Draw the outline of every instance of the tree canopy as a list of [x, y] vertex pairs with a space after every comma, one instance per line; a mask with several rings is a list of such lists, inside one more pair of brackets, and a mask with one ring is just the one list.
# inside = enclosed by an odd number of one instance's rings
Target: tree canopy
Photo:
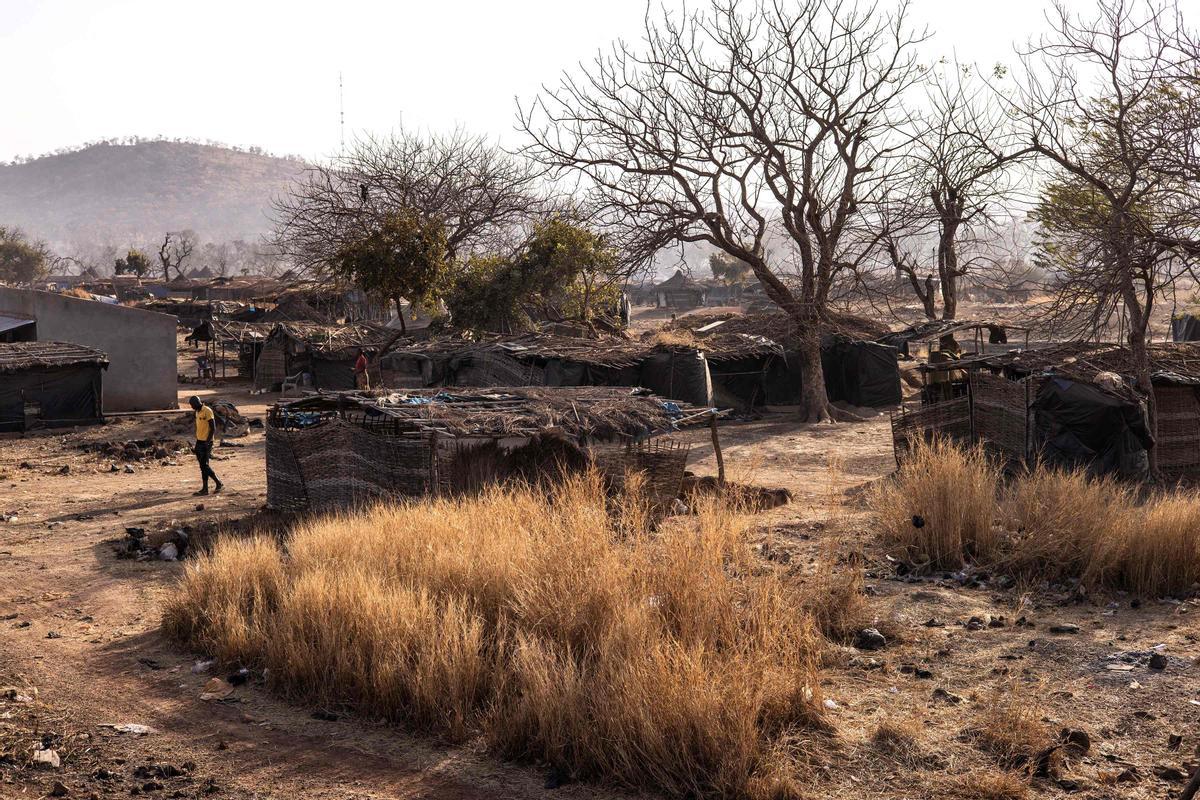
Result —
[[49, 252], [44, 242], [30, 240], [20, 228], [12, 228], [0, 227], [0, 280], [20, 284], [33, 282], [46, 275], [48, 270]]
[[446, 246], [446, 228], [439, 220], [426, 218], [411, 210], [397, 210], [380, 216], [378, 222], [356, 239], [346, 241], [331, 260], [331, 267], [339, 275], [354, 282], [365, 292], [395, 301], [403, 330], [405, 326], [401, 297], [415, 305], [432, 303], [442, 292], [447, 273]]

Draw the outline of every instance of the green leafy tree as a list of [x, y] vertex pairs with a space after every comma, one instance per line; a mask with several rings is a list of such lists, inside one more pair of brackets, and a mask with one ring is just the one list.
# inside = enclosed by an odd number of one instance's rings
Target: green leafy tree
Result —
[[729, 286], [743, 283], [752, 276], [752, 269], [750, 265], [741, 259], [720, 251], [710, 254], [708, 262], [710, 270], [714, 278]]
[[151, 263], [149, 259], [142, 251], [130, 248], [125, 257], [116, 259], [114, 263], [114, 272], [118, 275], [132, 274], [140, 278], [144, 277], [151, 269]]
[[527, 282], [530, 299], [541, 305], [546, 315], [586, 323], [591, 322], [598, 309], [611, 307], [619, 298], [621, 273], [618, 268], [618, 254], [601, 235], [561, 217], [554, 217], [537, 226], [519, 256], [517, 264]]
[[446, 229], [440, 221], [425, 218], [410, 210], [401, 210], [384, 214], [375, 225], [358, 238], [344, 244], [334, 257], [332, 267], [341, 276], [351, 280], [366, 293], [394, 300], [403, 332], [407, 331], [401, 299], [416, 305], [433, 303], [444, 289], [448, 268], [446, 257]]
[[617, 254], [601, 235], [563, 218], [555, 217], [539, 224], [513, 258], [487, 257], [471, 259], [456, 280], [446, 302], [456, 324], [467, 329], [509, 332], [531, 326], [533, 316], [590, 324], [602, 310], [614, 308], [619, 303], [621, 274]]
[[45, 243], [38, 241], [31, 241], [21, 229], [0, 227], [0, 280], [18, 284], [31, 283], [46, 275], [48, 270], [49, 252]]

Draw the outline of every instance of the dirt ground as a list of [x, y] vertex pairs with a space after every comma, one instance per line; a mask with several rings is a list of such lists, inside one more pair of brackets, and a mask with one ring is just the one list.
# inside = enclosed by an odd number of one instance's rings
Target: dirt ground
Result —
[[[170, 444], [188, 442], [190, 420], [185, 414], [115, 418], [107, 425], [0, 437], [0, 798], [79, 797], [377, 798], [616, 797], [613, 788], [573, 783], [550, 790], [543, 770], [495, 761], [478, 745], [451, 748], [360, 717], [320, 718], [255, 686], [243, 685], [224, 703], [199, 699], [211, 674], [195, 667], [198, 655], [177, 650], [159, 634], [160, 603], [183, 567], [176, 561], [122, 559], [115, 554], [128, 526], [155, 532], [249, 517], [265, 503], [264, 439], [260, 428], [216, 451], [215, 468], [228, 487], [220, 496], [194, 497], [198, 473], [191, 454]], [[977, 744], [972, 730], [1012, 697], [1045, 728], [1086, 731], [1090, 745], [1056, 776], [1033, 779], [1030, 790], [1037, 797], [1162, 798], [1178, 792], [1200, 745], [1200, 671], [1195, 664], [1200, 609], [1191, 601], [1082, 596], [1068, 587], [1013, 587], [1001, 576], [962, 574], [918, 579], [900, 575], [875, 540], [864, 497], [894, 466], [886, 413], [856, 423], [804, 426], [785, 413], [725, 425], [720, 433], [730, 478], [790, 489], [795, 502], [758, 516], [758, 537], [771, 560], [789, 563], [800, 581], [822, 556], [866, 573], [866, 598], [887, 646], [872, 652], [832, 644], [823, 675], [835, 735], [813, 741], [812, 797], [881, 798], [998, 797], [963, 785], [962, 776], [997, 765]], [[883, 720], [914, 727], [921, 757], [900, 759], [871, 743], [871, 736]], [[180, 386], [181, 399], [194, 392], [234, 401], [247, 416], [261, 416], [273, 396], [251, 396], [241, 388]], [[692, 468], [702, 475], [716, 471], [707, 431], [692, 434]], [[96, 443], [156, 442], [140, 460], [95, 450]], [[31, 762], [38, 745], [58, 753], [60, 767], [39, 768]], [[1150, 670], [1145, 663], [1154, 647], [1167, 657], [1165, 670]], [[151, 728], [143, 734], [105, 727], [130, 723]], [[1078, 625], [1076, 633], [1051, 633], [1052, 625]]]

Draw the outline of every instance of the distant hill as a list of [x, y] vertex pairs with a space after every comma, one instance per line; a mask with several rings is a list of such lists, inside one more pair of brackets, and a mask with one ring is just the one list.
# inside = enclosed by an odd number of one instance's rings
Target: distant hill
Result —
[[279, 195], [304, 168], [303, 162], [242, 150], [187, 142], [145, 141], [134, 144], [95, 144], [76, 151], [42, 157], [27, 162], [0, 166], [0, 225], [19, 225], [32, 235], [55, 244], [74, 242], [107, 242], [120, 245], [131, 241], [155, 242], [164, 232], [191, 228], [207, 241], [254, 240], [271, 228], [268, 215], [272, 198]]

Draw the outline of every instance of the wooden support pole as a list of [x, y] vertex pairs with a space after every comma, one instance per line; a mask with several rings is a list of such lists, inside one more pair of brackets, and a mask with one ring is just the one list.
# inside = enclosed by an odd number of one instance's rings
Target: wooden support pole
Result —
[[722, 453], [719, 440], [717, 419], [717, 415], [713, 413], [710, 418], [710, 426], [712, 442], [718, 470], [718, 484], [723, 487], [725, 483], [725, 471]]

